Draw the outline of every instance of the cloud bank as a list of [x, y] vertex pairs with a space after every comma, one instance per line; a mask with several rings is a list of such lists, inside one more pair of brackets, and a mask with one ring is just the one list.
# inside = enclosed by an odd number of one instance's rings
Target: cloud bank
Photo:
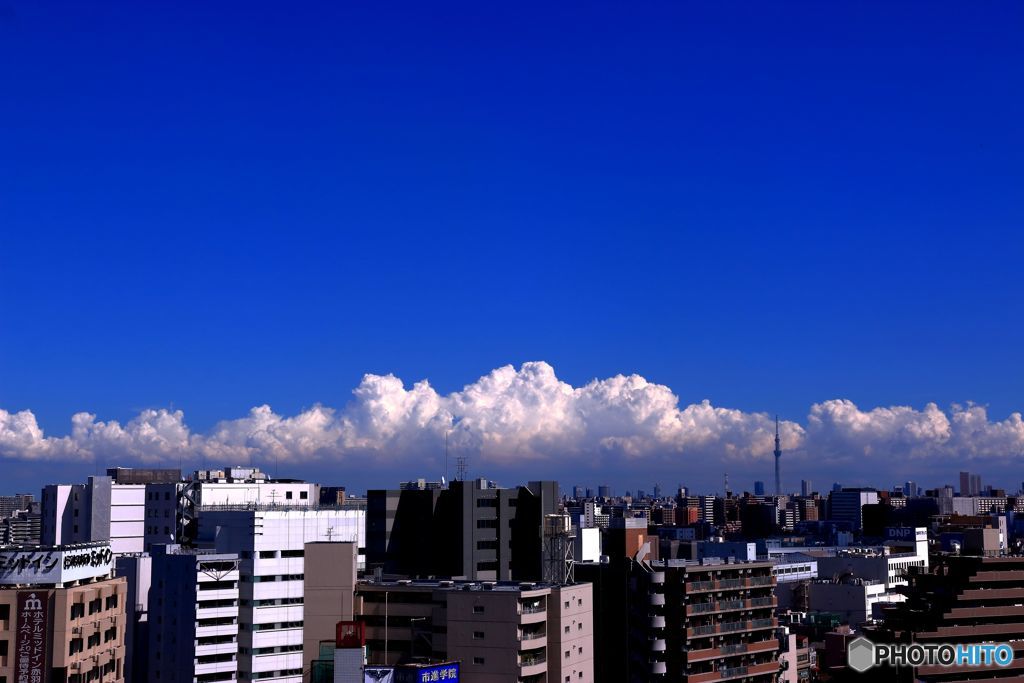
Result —
[[[770, 461], [774, 437], [774, 420], [770, 415], [714, 406], [707, 401], [682, 407], [671, 389], [636, 375], [611, 377], [575, 387], [559, 379], [550, 364], [534, 362], [498, 368], [457, 392], [442, 396], [424, 380], [408, 387], [394, 375], [365, 375], [349, 403], [340, 409], [319, 405], [292, 416], [279, 415], [266, 405], [255, 407], [244, 417], [223, 421], [204, 434], [189, 430], [183, 412], [164, 409], [146, 410], [128, 422], [102, 421], [85, 412], [73, 415], [68, 436], [46, 436], [31, 411], [10, 412], [0, 409], [0, 457], [28, 461], [110, 462], [155, 464], [202, 458], [218, 465], [266, 461], [391, 465], [440, 462], [447, 433], [452, 454], [470, 453], [475, 463], [502, 466], [531, 463], [564, 466], [699, 465], [710, 461], [744, 464]], [[789, 460], [850, 462], [882, 466], [893, 461], [941, 460], [950, 463], [976, 459], [1009, 462], [1024, 455], [1024, 423], [1018, 412], [1001, 421], [992, 421], [983, 406], [954, 404], [946, 411], [931, 403], [920, 409], [902, 406], [861, 409], [849, 400], [835, 399], [811, 405], [806, 421], [781, 423], [781, 442]]]

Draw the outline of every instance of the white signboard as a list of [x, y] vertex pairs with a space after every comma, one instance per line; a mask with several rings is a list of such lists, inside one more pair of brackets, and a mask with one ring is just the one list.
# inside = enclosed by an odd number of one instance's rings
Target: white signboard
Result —
[[108, 574], [113, 569], [113, 556], [108, 544], [75, 548], [33, 549], [20, 548], [0, 549], [0, 585], [35, 584], [55, 584], [92, 578]]

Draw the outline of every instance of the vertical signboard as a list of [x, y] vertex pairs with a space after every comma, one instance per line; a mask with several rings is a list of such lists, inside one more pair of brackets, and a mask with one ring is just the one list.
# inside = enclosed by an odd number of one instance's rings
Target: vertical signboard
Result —
[[15, 683], [43, 683], [48, 680], [48, 661], [46, 649], [48, 618], [48, 594], [44, 591], [19, 591], [17, 598], [17, 632], [15, 650]]

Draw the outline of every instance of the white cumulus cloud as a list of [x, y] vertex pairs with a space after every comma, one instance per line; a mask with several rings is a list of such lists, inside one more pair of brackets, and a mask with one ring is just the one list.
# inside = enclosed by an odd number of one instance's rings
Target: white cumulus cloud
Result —
[[[442, 396], [425, 380], [408, 387], [394, 375], [366, 375], [346, 405], [336, 409], [318, 404], [291, 417], [275, 413], [269, 405], [254, 407], [242, 418], [224, 420], [205, 433], [191, 432], [181, 411], [145, 410], [128, 422], [102, 421], [87, 412], [73, 415], [68, 436], [46, 436], [31, 411], [8, 412], [0, 408], [0, 457], [39, 461], [172, 462], [202, 457], [212, 464], [271, 459], [281, 462], [332, 461], [383, 465], [438, 460], [446, 432], [455, 451], [470, 452], [477, 463], [506, 466], [518, 463], [603, 464], [655, 462], [697, 468], [711, 461], [750, 462], [769, 460], [774, 443], [774, 420], [770, 415], [714, 406], [708, 401], [682, 406], [671, 389], [636, 375], [619, 375], [575, 387], [559, 379], [549, 363], [533, 362], [498, 368], [456, 392]], [[1018, 412], [1001, 421], [992, 421], [983, 406], [877, 407], [864, 411], [849, 400], [835, 399], [812, 405], [804, 423], [782, 421], [781, 440], [790, 461], [885, 463], [893, 459], [992, 459], [1009, 462], [1024, 455], [1024, 424]]]

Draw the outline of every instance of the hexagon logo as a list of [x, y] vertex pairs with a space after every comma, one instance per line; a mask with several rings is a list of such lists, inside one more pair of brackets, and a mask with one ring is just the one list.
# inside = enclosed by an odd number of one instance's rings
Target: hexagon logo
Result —
[[874, 644], [870, 641], [863, 637], [860, 637], [850, 642], [848, 648], [848, 666], [859, 674], [871, 668], [874, 664]]

